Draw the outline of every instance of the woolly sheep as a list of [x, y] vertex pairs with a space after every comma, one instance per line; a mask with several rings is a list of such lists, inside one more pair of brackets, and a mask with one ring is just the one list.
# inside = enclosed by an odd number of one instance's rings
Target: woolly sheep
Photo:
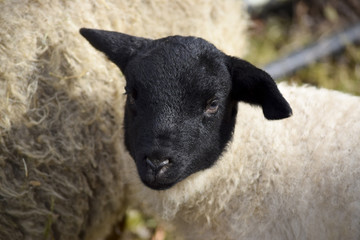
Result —
[[[102, 239], [110, 230], [113, 224], [125, 209], [125, 199], [124, 175], [122, 158], [117, 156], [118, 136], [122, 136], [122, 125], [123, 109], [120, 107], [124, 102], [122, 77], [114, 66], [106, 66], [104, 58], [93, 50], [78, 33], [79, 27], [86, 25], [94, 27], [123, 30], [130, 33], [158, 37], [174, 34], [194, 34], [206, 37], [221, 45], [225, 51], [241, 53], [245, 47], [246, 15], [242, 9], [242, 3], [236, 0], [220, 1], [185, 0], [167, 1], [147, 1], [139, 0], [117, 1], [113, 0], [69, 1], [22, 1], [5, 0], [0, 2], [0, 187], [0, 239]], [[234, 43], [225, 45], [225, 38]]]
[[[125, 106], [125, 146], [117, 145], [122, 158], [128, 158], [124, 163], [133, 198], [143, 205], [145, 209], [165, 220], [172, 220], [179, 232], [189, 239], [360, 239], [360, 151], [359, 147], [360, 125], [360, 98], [338, 92], [310, 87], [298, 87], [280, 84], [280, 93], [270, 76], [245, 61], [224, 54], [207, 42], [198, 38], [176, 36], [154, 40], [135, 37], [120, 33], [82, 28], [81, 33], [94, 47], [103, 52], [119, 67], [126, 77], [127, 102]], [[286, 98], [289, 102], [295, 114], [291, 118], [280, 121], [269, 121], [266, 119], [281, 119], [292, 115]], [[261, 106], [266, 120], [259, 111], [248, 103]], [[237, 110], [236, 127], [231, 141], [229, 141], [234, 125]]]

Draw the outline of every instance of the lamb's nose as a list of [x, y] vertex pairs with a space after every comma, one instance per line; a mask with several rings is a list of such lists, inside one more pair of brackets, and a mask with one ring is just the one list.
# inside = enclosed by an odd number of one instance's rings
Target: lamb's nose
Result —
[[146, 158], [146, 162], [151, 169], [156, 172], [160, 171], [161, 169], [170, 164], [170, 160], [169, 158], [163, 159], [155, 159], [147, 157]]

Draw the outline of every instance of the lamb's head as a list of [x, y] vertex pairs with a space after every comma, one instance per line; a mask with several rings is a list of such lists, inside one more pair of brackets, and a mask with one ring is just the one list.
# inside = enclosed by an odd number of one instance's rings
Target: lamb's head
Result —
[[201, 38], [175, 36], [154, 40], [130, 36], [121, 33], [89, 29], [81, 29], [81, 33], [94, 47], [103, 52], [121, 69], [126, 79], [126, 89], [127, 99], [125, 109], [124, 127], [125, 131], [125, 145], [135, 161], [142, 182], [149, 187], [155, 189], [167, 189], [195, 172], [211, 167], [219, 157], [224, 150], [231, 138], [234, 127], [238, 101], [242, 101], [252, 104], [261, 106], [266, 119], [281, 119], [291, 116], [291, 108], [279, 91], [276, 85], [269, 75], [245, 61], [226, 55]]

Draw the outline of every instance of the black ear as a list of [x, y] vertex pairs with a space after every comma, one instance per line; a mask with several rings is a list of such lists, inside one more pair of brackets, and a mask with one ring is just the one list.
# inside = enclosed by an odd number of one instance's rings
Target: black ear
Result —
[[281, 94], [274, 81], [265, 71], [257, 68], [248, 62], [234, 57], [229, 57], [230, 64], [229, 65], [233, 83], [232, 96], [236, 101], [243, 101], [252, 104], [258, 105], [262, 107], [264, 115], [267, 119], [273, 120], [286, 118], [292, 115], [292, 109], [288, 103]]
[[95, 48], [100, 51], [106, 54], [109, 59], [113, 62], [123, 71], [125, 68], [128, 62], [141, 48], [145, 46], [153, 40], [132, 36], [118, 32], [99, 30], [93, 29], [81, 28], [80, 31], [81, 35], [87, 39], [91, 44]]

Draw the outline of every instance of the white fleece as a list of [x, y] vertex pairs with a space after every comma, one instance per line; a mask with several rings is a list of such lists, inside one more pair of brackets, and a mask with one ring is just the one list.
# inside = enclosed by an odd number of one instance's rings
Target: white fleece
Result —
[[213, 167], [195, 174], [166, 191], [154, 191], [141, 184], [133, 162], [129, 157], [126, 163], [129, 170], [127, 176], [129, 184], [132, 188], [133, 197], [138, 203], [161, 219], [172, 221], [180, 234], [189, 239], [268, 239], [272, 240], [291, 239], [317, 240], [360, 239], [360, 98], [334, 91], [305, 86], [299, 87], [280, 84], [280, 90], [293, 108], [293, 116], [287, 119], [278, 121], [268, 121], [263, 117], [261, 109], [240, 102], [235, 132], [232, 140], [223, 155]]

